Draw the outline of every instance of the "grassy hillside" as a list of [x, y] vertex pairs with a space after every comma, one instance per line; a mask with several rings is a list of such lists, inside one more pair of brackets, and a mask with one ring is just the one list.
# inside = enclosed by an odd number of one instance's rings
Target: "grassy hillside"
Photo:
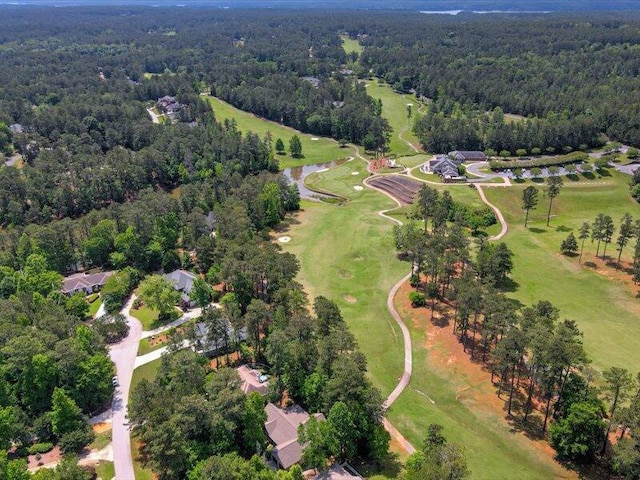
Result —
[[[587, 180], [583, 177], [577, 182], [567, 181], [559, 196], [554, 200], [550, 227], [546, 226], [547, 199], [542, 196], [542, 186], [538, 208], [530, 213], [528, 229], [523, 228], [524, 214], [520, 208], [523, 185], [509, 188], [485, 188], [486, 197], [502, 211], [509, 225], [509, 232], [504, 240], [515, 253], [515, 265], [513, 276], [519, 287], [510, 295], [527, 305], [542, 299], [547, 299], [560, 308], [562, 317], [576, 320], [584, 333], [584, 344], [596, 368], [602, 369], [615, 365], [623, 366], [635, 371], [640, 370], [640, 355], [635, 338], [640, 302], [635, 296], [637, 289], [624, 280], [629, 278], [595, 257], [595, 245], [587, 239], [582, 266], [577, 264], [577, 259], [562, 256], [559, 251], [560, 243], [572, 230], [575, 236], [584, 221], [592, 222], [598, 213], [611, 215], [617, 228], [622, 215], [627, 212], [636, 218], [640, 218], [640, 207], [629, 195], [628, 186], [629, 176], [611, 171], [611, 176]], [[623, 260], [630, 260], [632, 248], [628, 247], [623, 253]], [[614, 245], [610, 245], [606, 254], [617, 257]]]
[[288, 152], [289, 139], [295, 134], [301, 138], [303, 158], [293, 158], [288, 155], [275, 155], [279, 160], [281, 169], [302, 165], [329, 162], [338, 159], [347, 157], [352, 155], [353, 149], [349, 147], [342, 149], [336, 141], [328, 138], [305, 134], [280, 124], [263, 119], [238, 109], [227, 103], [215, 97], [207, 97], [215, 113], [217, 120], [234, 119], [239, 129], [244, 133], [251, 131], [263, 138], [268, 131], [272, 134], [274, 141], [278, 138], [282, 139]]

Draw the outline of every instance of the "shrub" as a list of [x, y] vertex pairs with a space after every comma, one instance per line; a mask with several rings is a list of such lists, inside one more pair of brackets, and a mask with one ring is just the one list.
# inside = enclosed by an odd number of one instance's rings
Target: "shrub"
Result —
[[87, 424], [78, 430], [74, 430], [68, 433], [63, 435], [60, 441], [60, 445], [61, 449], [64, 454], [73, 453], [77, 453], [83, 450], [83, 448], [92, 442], [95, 436], [91, 426]]
[[54, 448], [54, 444], [50, 442], [45, 442], [41, 443], [37, 443], [33, 445], [31, 445], [28, 449], [29, 454], [32, 455], [44, 454], [50, 451]]
[[414, 308], [426, 306], [426, 300], [425, 295], [415, 291], [411, 291], [409, 295], [409, 299], [411, 303]]
[[579, 163], [587, 160], [588, 156], [585, 152], [575, 152], [567, 155], [551, 157], [539, 158], [528, 160], [515, 160], [511, 161], [499, 160], [493, 160], [489, 161], [491, 170], [500, 170], [518, 168], [516, 167], [525, 168], [554, 166], [560, 166], [572, 163]]

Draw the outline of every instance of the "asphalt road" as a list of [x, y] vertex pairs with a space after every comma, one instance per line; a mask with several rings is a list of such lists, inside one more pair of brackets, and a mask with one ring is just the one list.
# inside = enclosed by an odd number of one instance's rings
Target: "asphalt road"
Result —
[[131, 450], [130, 434], [127, 417], [127, 406], [131, 381], [139, 343], [142, 336], [142, 325], [138, 320], [129, 315], [129, 311], [136, 297], [132, 295], [121, 311], [125, 317], [130, 328], [128, 336], [120, 342], [110, 347], [110, 356], [116, 367], [119, 385], [116, 389], [112, 405], [112, 428], [113, 459], [115, 468], [115, 480], [135, 480]]

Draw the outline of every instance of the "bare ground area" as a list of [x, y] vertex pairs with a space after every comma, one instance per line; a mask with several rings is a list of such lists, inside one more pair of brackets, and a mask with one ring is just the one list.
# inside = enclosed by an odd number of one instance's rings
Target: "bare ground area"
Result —
[[[491, 381], [491, 373], [481, 361], [481, 353], [479, 347], [476, 353], [478, 358], [472, 361], [469, 353], [464, 351], [462, 345], [452, 331], [453, 325], [450, 320], [453, 316], [453, 307], [437, 302], [432, 321], [430, 303], [427, 307], [413, 308], [407, 297], [412, 288], [407, 281], [400, 289], [395, 298], [395, 306], [400, 315], [416, 330], [422, 330], [424, 334], [423, 346], [429, 353], [429, 369], [449, 382], [456, 391], [456, 399], [466, 406], [472, 413], [480, 418], [490, 415], [500, 417], [504, 427], [514, 434], [514, 441], [520, 442], [534, 450], [541, 460], [547, 463], [557, 463], [558, 478], [574, 479], [579, 477], [578, 473], [565, 468], [554, 460], [555, 452], [538, 432], [542, 419], [539, 412], [530, 415], [529, 423], [525, 425], [518, 418], [510, 417], [507, 413], [506, 400], [508, 396], [504, 393], [500, 399], [497, 394], [498, 386]], [[519, 395], [514, 401], [514, 412], [526, 399], [525, 386], [523, 382]]]

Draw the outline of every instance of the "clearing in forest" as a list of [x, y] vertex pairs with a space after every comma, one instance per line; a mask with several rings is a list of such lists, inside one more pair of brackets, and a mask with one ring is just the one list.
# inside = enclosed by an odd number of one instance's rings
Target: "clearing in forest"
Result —
[[[368, 94], [375, 99], [381, 99], [383, 105], [382, 116], [388, 120], [393, 130], [390, 141], [389, 148], [389, 152], [398, 156], [415, 154], [420, 148], [419, 141], [412, 131], [412, 126], [416, 118], [421, 115], [420, 110], [421, 104], [413, 94], [401, 94], [394, 91], [391, 87], [386, 84], [380, 84], [378, 79], [375, 79], [366, 81]], [[409, 117], [409, 108], [411, 114]]]
[[[207, 97], [214, 111], [216, 119], [221, 122], [226, 119], [231, 119], [235, 120], [239, 130], [245, 134], [250, 131], [264, 138], [267, 132], [271, 133], [274, 143], [279, 137], [283, 142], [287, 151], [286, 155], [275, 154], [280, 164], [281, 169], [303, 165], [324, 163], [347, 157], [352, 155], [353, 149], [349, 147], [341, 148], [337, 141], [329, 138], [306, 134], [289, 127], [259, 117], [255, 115], [241, 110], [215, 97]], [[302, 146], [303, 158], [294, 158], [289, 155], [289, 140], [294, 134], [299, 136]]]

